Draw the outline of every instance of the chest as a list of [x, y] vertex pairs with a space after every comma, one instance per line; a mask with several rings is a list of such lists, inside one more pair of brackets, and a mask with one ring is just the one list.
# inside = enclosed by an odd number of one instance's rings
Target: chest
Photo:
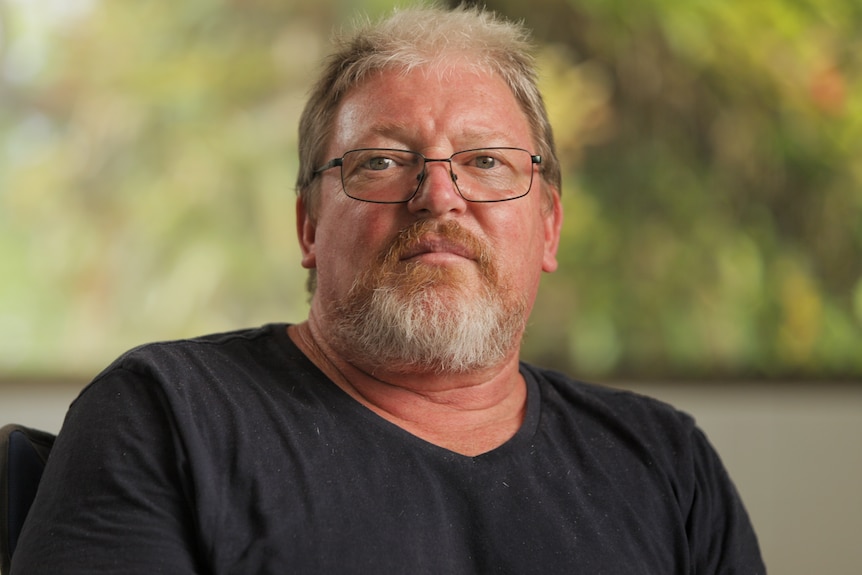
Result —
[[228, 473], [211, 473], [215, 487], [201, 493], [230, 493], [226, 501], [199, 501], [197, 522], [211, 539], [204, 547], [214, 550], [207, 560], [215, 566], [233, 566], [225, 572], [248, 573], [291, 571], [301, 573], [547, 573], [577, 570], [588, 573], [682, 573], [685, 557], [684, 521], [676, 514], [672, 483], [655, 467], [607, 451], [613, 447], [595, 446], [562, 437], [551, 441], [540, 432], [517, 450], [471, 458], [363, 426], [323, 425], [298, 434], [295, 429], [267, 448], [247, 453], [243, 464]]

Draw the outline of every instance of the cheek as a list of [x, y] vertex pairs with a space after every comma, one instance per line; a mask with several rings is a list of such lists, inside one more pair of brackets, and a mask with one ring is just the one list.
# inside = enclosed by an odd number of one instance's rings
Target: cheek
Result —
[[533, 289], [538, 283], [543, 271], [547, 266], [546, 241], [546, 229], [541, 218], [536, 217], [534, 221], [530, 221], [520, 218], [508, 220], [500, 227], [501, 231], [492, 240], [492, 248], [495, 254], [497, 263], [504, 275], [523, 289]]
[[319, 222], [318, 232], [318, 250], [317, 265], [320, 273], [337, 281], [352, 283], [354, 277], [369, 266], [386, 244], [387, 240], [392, 234], [391, 227], [377, 214], [363, 213], [367, 211], [353, 206], [352, 209], [334, 209], [327, 212]]

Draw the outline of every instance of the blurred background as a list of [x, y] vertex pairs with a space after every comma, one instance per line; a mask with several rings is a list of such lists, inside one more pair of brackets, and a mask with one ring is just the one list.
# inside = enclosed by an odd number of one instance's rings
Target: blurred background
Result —
[[[655, 395], [693, 413], [721, 452], [755, 520], [771, 573], [862, 573], [862, 203], [862, 0], [530, 0], [490, 0], [485, 5], [533, 29], [542, 83], [563, 165], [565, 221], [558, 273], [546, 276], [523, 350], [527, 359], [587, 379]], [[294, 228], [297, 120], [315, 70], [328, 51], [331, 34], [365, 12], [374, 18], [397, 5], [385, 0], [201, 0], [133, 2], [125, 0], [0, 0], [0, 424], [12, 420], [57, 431], [69, 402], [90, 378], [123, 351], [141, 343], [305, 317], [307, 301]]]

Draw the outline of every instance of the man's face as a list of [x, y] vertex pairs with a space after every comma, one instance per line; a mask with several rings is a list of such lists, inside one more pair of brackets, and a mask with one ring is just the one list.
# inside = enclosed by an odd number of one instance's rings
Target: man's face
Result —
[[[415, 196], [405, 204], [373, 204], [349, 198], [342, 192], [339, 168], [321, 173], [319, 209], [313, 221], [301, 204], [297, 213], [304, 267], [317, 269], [317, 287], [312, 304], [312, 315], [323, 321], [356, 290], [357, 281], [374, 284], [366, 287], [373, 292], [384, 281], [403, 283], [410, 290], [436, 290], [454, 302], [489, 289], [507, 300], [521, 302], [518, 313], [529, 314], [542, 271], [554, 271], [561, 216], [557, 193], [550, 203], [537, 173], [529, 195], [501, 203], [472, 203], [462, 199], [450, 177], [448, 163], [428, 163], [426, 177]], [[348, 94], [340, 104], [326, 158], [339, 157], [349, 150], [360, 148], [391, 148], [417, 151], [429, 158], [447, 158], [457, 151], [488, 147], [518, 147], [534, 152], [535, 148], [527, 120], [510, 90], [499, 78], [457, 67], [442, 77], [419, 69], [406, 74], [390, 71], [372, 77]]]

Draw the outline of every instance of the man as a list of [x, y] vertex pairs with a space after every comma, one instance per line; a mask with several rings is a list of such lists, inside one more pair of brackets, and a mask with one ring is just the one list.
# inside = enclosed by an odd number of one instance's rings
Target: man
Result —
[[13, 564], [14, 573], [645, 573], [764, 573], [757, 543], [745, 511], [717, 456], [690, 418], [661, 403], [624, 392], [589, 386], [519, 362], [519, 346], [542, 272], [553, 272], [562, 218], [559, 171], [551, 135], [522, 30], [480, 11], [423, 9], [399, 12], [381, 24], [365, 26], [339, 47], [314, 90], [301, 120], [297, 220], [303, 266], [311, 270], [311, 306], [308, 321], [138, 348], [103, 372], [73, 405], [57, 441]]

